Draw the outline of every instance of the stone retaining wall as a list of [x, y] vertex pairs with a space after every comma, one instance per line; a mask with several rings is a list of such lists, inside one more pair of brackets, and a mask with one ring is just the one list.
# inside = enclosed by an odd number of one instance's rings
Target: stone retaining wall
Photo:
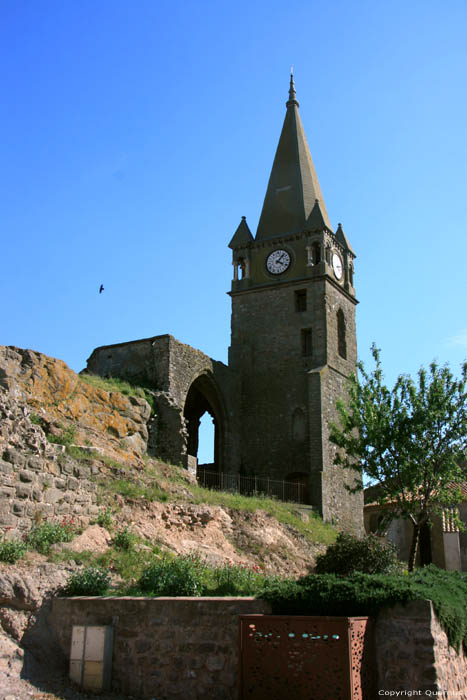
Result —
[[54, 600], [49, 622], [65, 655], [69, 658], [72, 625], [112, 625], [114, 632], [112, 687], [115, 691], [138, 698], [181, 698], [188, 700], [238, 700], [238, 615], [252, 613], [261, 614], [271, 612], [268, 603], [250, 598], [87, 598], [61, 599]]
[[428, 697], [430, 693], [440, 698], [463, 700], [467, 700], [467, 658], [462, 652], [458, 653], [448, 644], [448, 640], [435, 615], [431, 601], [427, 600], [411, 601], [407, 606], [398, 605], [379, 614], [375, 627], [375, 641], [380, 695], [390, 698], [389, 691], [402, 691], [419, 690], [422, 697]]
[[[113, 687], [115, 691], [142, 698], [188, 698], [192, 700], [237, 700], [239, 684], [238, 619], [239, 614], [270, 614], [270, 606], [264, 601], [248, 598], [59, 598], [54, 600], [49, 622], [65, 655], [69, 657], [72, 625], [112, 625], [114, 630]], [[415, 601], [404, 607], [397, 606], [380, 614], [375, 622], [376, 670], [376, 697], [396, 697], [396, 691], [420, 691], [415, 696], [467, 699], [467, 658], [448, 645], [447, 638], [434, 615], [431, 601]]]

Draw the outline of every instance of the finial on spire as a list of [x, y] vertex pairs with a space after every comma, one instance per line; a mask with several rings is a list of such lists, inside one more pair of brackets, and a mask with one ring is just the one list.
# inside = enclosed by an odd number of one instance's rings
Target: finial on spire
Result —
[[286, 104], [287, 107], [294, 105], [299, 106], [299, 104], [296, 98], [295, 83], [294, 84], [293, 70], [293, 66], [291, 66], [290, 82], [289, 91], [289, 99]]

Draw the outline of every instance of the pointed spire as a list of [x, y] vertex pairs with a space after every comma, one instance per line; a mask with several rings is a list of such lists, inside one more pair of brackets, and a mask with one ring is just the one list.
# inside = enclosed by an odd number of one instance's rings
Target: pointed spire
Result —
[[247, 246], [250, 242], [254, 240], [251, 232], [246, 221], [246, 217], [242, 216], [241, 222], [237, 228], [235, 233], [233, 237], [228, 246], [232, 249], [243, 247]]
[[321, 209], [319, 200], [316, 199], [312, 210], [307, 220], [306, 224], [306, 228], [312, 231], [321, 231], [324, 229], [328, 228]]
[[289, 98], [286, 104], [287, 108], [283, 126], [270, 176], [256, 235], [256, 241], [303, 230], [315, 204], [317, 198], [320, 203], [320, 208], [325, 227], [332, 231], [320, 187], [300, 117], [296, 95], [293, 72], [290, 77]]
[[296, 98], [295, 83], [294, 84], [293, 71], [293, 66], [291, 69], [290, 81], [289, 94], [289, 99], [286, 103], [287, 108], [288, 107], [294, 105], [298, 106], [299, 108], [299, 104]]
[[337, 241], [343, 246], [343, 248], [350, 252], [354, 257], [356, 257], [354, 252], [350, 244], [346, 235], [343, 230], [341, 223], [339, 223], [336, 232], [335, 236]]

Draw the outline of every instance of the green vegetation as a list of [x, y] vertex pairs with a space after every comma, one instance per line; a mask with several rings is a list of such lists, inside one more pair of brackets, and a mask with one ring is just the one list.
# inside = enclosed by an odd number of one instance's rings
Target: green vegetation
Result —
[[203, 593], [203, 566], [197, 558], [189, 557], [177, 557], [172, 559], [164, 558], [154, 562], [151, 566], [144, 570], [139, 580], [138, 585], [141, 591], [157, 596], [201, 596]]
[[455, 572], [447, 572], [430, 565], [410, 574], [402, 575], [368, 574], [357, 572], [345, 577], [332, 574], [312, 574], [296, 581], [290, 580], [280, 580], [267, 584], [258, 596], [271, 602], [274, 614], [348, 616], [373, 615], [383, 608], [413, 600], [426, 599], [432, 600], [437, 616], [446, 632], [451, 645], [459, 649], [462, 643], [467, 651], [467, 609], [465, 605], [467, 598], [467, 580], [465, 575]]
[[[376, 368], [369, 374], [362, 363], [358, 364], [359, 376], [353, 375], [348, 382], [349, 402], [337, 401], [339, 425], [331, 425], [331, 439], [339, 448], [334, 464], [356, 471], [356, 491], [363, 488], [361, 470], [378, 487], [375, 491], [375, 499], [385, 507], [389, 519], [404, 517], [412, 523], [413, 533], [408, 565], [410, 572], [414, 567], [421, 528], [429, 521], [433, 512], [439, 512], [446, 506], [456, 506], [461, 498], [459, 486], [467, 479], [465, 464], [467, 445], [467, 361], [462, 365], [460, 379], [456, 380], [447, 366], [440, 367], [433, 361], [428, 371], [421, 367], [416, 383], [408, 375], [400, 375], [391, 390], [384, 385], [379, 350], [373, 345], [372, 352]], [[457, 525], [463, 525], [457, 516]]]
[[98, 515], [95, 522], [100, 526], [108, 530], [112, 529], [113, 523], [113, 517], [112, 512], [110, 508], [106, 508], [105, 510], [101, 510]]
[[61, 522], [54, 522], [50, 521], [38, 524], [27, 534], [25, 542], [28, 547], [37, 551], [43, 554], [47, 554], [50, 550], [51, 545], [60, 542], [69, 542], [80, 532], [74, 522], [74, 518], [63, 518]]
[[22, 558], [27, 550], [27, 545], [23, 540], [15, 539], [6, 539], [3, 536], [0, 540], [0, 562], [9, 563], [13, 564], [21, 558]]
[[69, 425], [66, 429], [62, 429], [62, 433], [59, 435], [55, 435], [48, 432], [47, 437], [48, 441], [54, 444], [58, 444], [62, 445], [69, 446], [75, 441], [76, 435], [76, 429], [74, 425]]
[[375, 536], [371, 535], [363, 538], [359, 538], [345, 533], [340, 533], [335, 542], [328, 547], [325, 553], [317, 556], [315, 572], [319, 574], [330, 573], [341, 575], [348, 575], [358, 571], [369, 574], [386, 573], [396, 573], [400, 571], [401, 565], [398, 561], [396, 548], [393, 544], [384, 542]]
[[85, 383], [89, 384], [97, 389], [101, 389], [107, 392], [119, 392], [128, 396], [134, 396], [145, 399], [153, 409], [154, 398], [150, 388], [147, 388], [141, 385], [136, 386], [124, 380], [115, 377], [105, 378], [99, 376], [86, 373], [78, 375], [80, 380]]
[[135, 537], [130, 531], [128, 526], [127, 526], [117, 531], [113, 538], [112, 543], [115, 548], [119, 550], [128, 550], [132, 549], [135, 543]]
[[92, 567], [88, 567], [84, 569], [73, 573], [60, 593], [65, 596], [100, 596], [105, 594], [108, 590], [110, 582], [110, 577], [107, 571], [100, 568]]
[[120, 479], [108, 480], [100, 483], [101, 492], [109, 494], [118, 494], [127, 499], [139, 500], [144, 499], [148, 501], [159, 501], [164, 502], [168, 500], [168, 494], [156, 483], [146, 485], [127, 479]]

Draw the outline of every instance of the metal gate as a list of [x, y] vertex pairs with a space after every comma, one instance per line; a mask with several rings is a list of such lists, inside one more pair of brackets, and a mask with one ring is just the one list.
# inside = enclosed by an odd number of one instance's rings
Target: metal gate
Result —
[[257, 615], [241, 615], [240, 622], [241, 700], [368, 700], [372, 699], [372, 679], [374, 671], [372, 638], [368, 617], [320, 617]]

